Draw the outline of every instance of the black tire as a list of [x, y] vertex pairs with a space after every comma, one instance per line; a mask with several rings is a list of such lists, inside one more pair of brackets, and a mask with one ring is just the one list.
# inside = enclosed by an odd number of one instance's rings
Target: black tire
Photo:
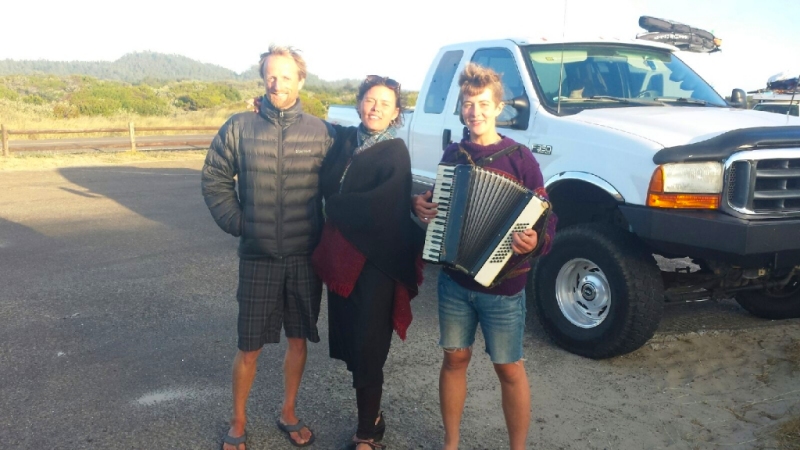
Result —
[[[609, 358], [636, 350], [652, 337], [660, 321], [664, 305], [664, 288], [658, 267], [653, 257], [633, 235], [608, 225], [582, 224], [558, 232], [550, 253], [540, 258], [532, 271], [528, 293], [529, 306], [550, 338], [559, 346], [573, 353], [595, 359]], [[586, 314], [588, 321], [603, 319], [599, 322], [578, 326], [567, 318], [567, 313], [579, 320], [583, 310], [588, 311], [586, 298], [597, 300], [599, 296], [591, 295], [591, 286], [587, 297], [586, 282], [577, 290], [579, 277], [570, 272], [570, 267], [581, 267], [584, 261], [594, 263], [594, 267], [583, 281], [602, 274], [605, 288], [609, 293], [607, 307], [599, 309], [595, 320]], [[576, 299], [562, 309], [556, 296], [556, 281], [563, 267], [561, 286], [572, 291], [566, 297]], [[571, 287], [572, 282], [563, 281], [575, 279], [575, 285]]]
[[786, 286], [781, 289], [768, 289], [764, 291], [742, 291], [735, 294], [735, 298], [741, 307], [754, 316], [772, 320], [776, 320], [796, 318], [800, 318], [800, 275], [795, 274]]

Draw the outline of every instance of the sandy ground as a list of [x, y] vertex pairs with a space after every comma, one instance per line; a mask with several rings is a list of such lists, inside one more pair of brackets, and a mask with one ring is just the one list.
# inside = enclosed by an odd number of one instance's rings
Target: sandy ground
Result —
[[[195, 187], [202, 160], [197, 154], [185, 161], [172, 154], [172, 162], [122, 161], [139, 169], [109, 176], [88, 170], [72, 170], [53, 175], [18, 173], [29, 168], [0, 166], [0, 183], [9, 178], [5, 201], [0, 194], [0, 228], [20, 235], [6, 243], [0, 234], [0, 280], [4, 285], [0, 298], [0, 432], [1, 448], [218, 448], [229, 410], [229, 369], [234, 341], [235, 304], [230, 300], [235, 284], [235, 242], [215, 228]], [[773, 322], [755, 319], [729, 301], [668, 305], [656, 336], [638, 351], [617, 358], [595, 361], [573, 355], [553, 345], [533, 318], [529, 323], [525, 346], [533, 409], [529, 449], [800, 449], [800, 320]], [[422, 292], [413, 304], [415, 318], [406, 342], [395, 339], [387, 363], [383, 405], [389, 426], [385, 442], [393, 449], [437, 449], [442, 439], [437, 389], [441, 352], [437, 347], [438, 333], [435, 294], [436, 266], [428, 266]], [[327, 358], [327, 322], [324, 302], [320, 325], [321, 343], [311, 346], [307, 371], [300, 395], [300, 413], [318, 433], [317, 449], [337, 448], [352, 431], [356, 405], [345, 366]], [[462, 449], [507, 449], [499, 387], [479, 334], [469, 372], [469, 394], [462, 425]], [[250, 403], [250, 449], [292, 449], [272, 424], [281, 398], [279, 365], [283, 344], [265, 348]], [[154, 192], [167, 185], [176, 195], [143, 199], [131, 192], [141, 174]], [[47, 197], [48, 203], [25, 206], [18, 198]], [[31, 158], [37, 169], [63, 164]], [[90, 247], [108, 248], [115, 252], [98, 258]], [[33, 309], [37, 315], [22, 318], [13, 312]], [[80, 217], [85, 236], [70, 225]], [[47, 277], [37, 276], [40, 266], [49, 271]], [[40, 345], [30, 348], [34, 332]], [[195, 237], [190, 247], [186, 233]], [[92, 165], [88, 158], [77, 165]]]
[[[729, 301], [668, 305], [659, 331], [645, 346], [630, 354], [597, 362], [571, 354], [553, 346], [536, 322], [529, 323], [525, 346], [534, 409], [528, 448], [547, 449], [799, 449], [800, 441], [796, 422], [800, 419], [800, 321], [771, 322], [754, 319]], [[499, 409], [499, 390], [479, 336], [470, 370], [470, 390], [462, 428], [464, 448], [473, 449], [503, 448], [508, 445]], [[436, 376], [423, 378], [424, 389], [436, 389]], [[425, 405], [427, 415], [435, 421], [437, 404]], [[415, 355], [409, 354], [406, 361], [392, 358], [395, 367], [410, 361]], [[399, 381], [411, 379], [411, 372], [392, 376]], [[435, 354], [423, 363], [436, 365], [439, 354]]]
[[[632, 354], [601, 362], [590, 362], [563, 357], [563, 366], [553, 370], [546, 359], [532, 358], [533, 386], [539, 383], [550, 388], [539, 395], [534, 394], [539, 431], [543, 433], [548, 425], [590, 419], [592, 424], [561, 435], [540, 448], [698, 448], [775, 448], [782, 423], [800, 414], [800, 327], [795, 325], [771, 329], [677, 333], [660, 333], [644, 347]], [[563, 404], [572, 404], [564, 413], [547, 419], [549, 407], [563, 409]]]

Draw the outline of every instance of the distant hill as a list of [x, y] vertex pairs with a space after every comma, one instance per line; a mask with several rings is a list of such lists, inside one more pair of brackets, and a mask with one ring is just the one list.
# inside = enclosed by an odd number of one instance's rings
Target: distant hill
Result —
[[[248, 80], [256, 80], [260, 78], [257, 65], [240, 74], [220, 66], [201, 62], [179, 55], [150, 52], [137, 52], [126, 54], [114, 62], [96, 61], [68, 61], [30, 60], [0, 60], [0, 76], [11, 75], [25, 75], [42, 74], [63, 76], [70, 75], [86, 75], [100, 79], [121, 81], [135, 83], [144, 80], [161, 80], [165, 81], [186, 80], [209, 81]], [[327, 81], [319, 79], [316, 75], [309, 74], [306, 83], [308, 87], [335, 89], [347, 86], [357, 86], [360, 80], [349, 80]]]

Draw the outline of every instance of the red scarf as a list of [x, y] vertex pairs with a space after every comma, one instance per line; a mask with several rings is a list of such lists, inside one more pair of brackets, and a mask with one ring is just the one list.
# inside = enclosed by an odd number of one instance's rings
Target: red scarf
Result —
[[[330, 222], [325, 222], [320, 242], [312, 255], [312, 263], [316, 272], [327, 286], [329, 290], [345, 298], [349, 297], [366, 262], [366, 257], [335, 228]], [[416, 289], [412, 292], [403, 284], [395, 281], [392, 317], [393, 327], [401, 339], [405, 340], [407, 330], [412, 320], [410, 301], [418, 293]], [[417, 257], [417, 285], [422, 284], [422, 271], [423, 263], [421, 257]]]

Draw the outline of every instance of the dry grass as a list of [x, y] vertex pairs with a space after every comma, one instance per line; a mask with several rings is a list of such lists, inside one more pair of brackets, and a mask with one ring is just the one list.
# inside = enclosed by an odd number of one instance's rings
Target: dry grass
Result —
[[50, 170], [65, 167], [76, 167], [116, 165], [145, 162], [196, 160], [203, 160], [207, 152], [203, 150], [189, 150], [185, 151], [141, 151], [133, 152], [129, 151], [109, 153], [48, 153], [26, 154], [14, 154], [8, 157], [0, 157], [0, 172], [7, 171], [27, 171]]
[[796, 417], [786, 422], [779, 427], [776, 437], [779, 445], [778, 449], [785, 450], [800, 450], [800, 417]]
[[[134, 122], [136, 127], [221, 126], [230, 116], [238, 112], [247, 111], [249, 107], [243, 102], [237, 106], [223, 107], [199, 111], [181, 111], [165, 116], [141, 116], [121, 113], [111, 117], [97, 116], [83, 116], [75, 118], [54, 118], [52, 111], [52, 105], [35, 105], [0, 98], [0, 123], [10, 130], [79, 129], [120, 128], [128, 129], [128, 122]], [[11, 135], [10, 140], [28, 140], [62, 138], [66, 136], [73, 137], [91, 137], [108, 136], [108, 133], [100, 134], [95, 134], [53, 135]], [[148, 134], [193, 134], [189, 131], [162, 131]], [[149, 133], [137, 131], [136, 135], [146, 135]]]

